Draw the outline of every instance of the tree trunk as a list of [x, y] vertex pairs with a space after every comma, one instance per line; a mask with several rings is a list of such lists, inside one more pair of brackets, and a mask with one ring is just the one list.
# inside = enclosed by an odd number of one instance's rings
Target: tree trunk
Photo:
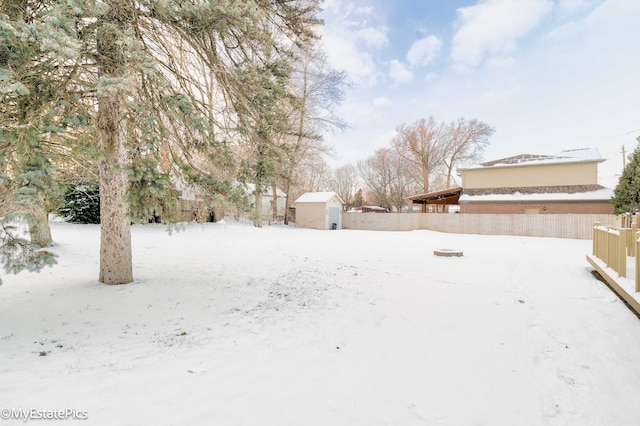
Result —
[[278, 203], [277, 188], [276, 184], [272, 184], [273, 198], [273, 203], [272, 208], [273, 218], [273, 222], [276, 222], [278, 219]]
[[451, 187], [452, 174], [454, 162], [452, 160], [451, 163], [447, 164], [445, 161], [445, 164], [447, 168], [447, 174], [446, 189], [450, 189]]
[[[100, 264], [99, 281], [106, 284], [121, 284], [133, 282], [130, 222], [129, 212], [126, 196], [128, 181], [125, 169], [128, 164], [125, 93], [107, 90], [98, 95], [98, 138], [100, 155], [99, 170], [101, 229]], [[124, 77], [126, 70], [126, 62], [122, 44], [117, 42], [128, 26], [126, 21], [128, 2], [121, 0], [112, 0], [109, 4], [110, 8], [100, 21], [98, 32], [98, 42], [100, 76], [118, 79]]]
[[30, 241], [39, 247], [48, 247], [52, 242], [51, 232], [48, 220], [48, 214], [46, 210], [40, 206], [37, 206], [29, 215], [29, 225]]
[[254, 197], [255, 201], [254, 210], [254, 226], [260, 228], [262, 227], [262, 185], [256, 184], [255, 187]]
[[284, 218], [284, 224], [288, 226], [290, 218], [289, 216], [290, 200], [290, 196], [291, 186], [288, 180], [287, 180], [285, 184], [284, 190], [285, 194]]
[[125, 284], [133, 281], [132, 268], [132, 260], [130, 222], [128, 207], [125, 196], [128, 183], [127, 175], [118, 167], [123, 165], [122, 152], [127, 153], [125, 148], [119, 145], [120, 156], [111, 158], [107, 157], [100, 160], [99, 167], [101, 229], [100, 260], [99, 281], [106, 284]]
[[424, 193], [429, 193], [429, 180], [430, 170], [427, 168], [423, 167], [422, 169], [423, 179], [423, 189]]

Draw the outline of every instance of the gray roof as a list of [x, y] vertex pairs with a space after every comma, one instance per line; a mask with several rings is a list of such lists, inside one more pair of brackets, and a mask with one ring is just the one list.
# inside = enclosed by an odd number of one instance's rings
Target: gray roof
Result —
[[482, 163], [474, 167], [464, 168], [459, 170], [505, 167], [513, 167], [548, 164], [557, 164], [583, 162], [602, 162], [606, 160], [601, 157], [599, 151], [595, 148], [580, 148], [582, 149], [564, 150], [554, 155], [526, 154], [521, 154], [513, 156]]

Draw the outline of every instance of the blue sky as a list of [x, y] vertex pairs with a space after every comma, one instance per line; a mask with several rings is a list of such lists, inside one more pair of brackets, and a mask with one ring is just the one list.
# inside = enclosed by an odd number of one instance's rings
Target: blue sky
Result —
[[367, 159], [376, 149], [390, 145], [396, 126], [432, 116], [438, 121], [450, 121], [459, 117], [480, 119], [496, 128], [485, 154], [487, 160], [525, 153], [553, 154], [565, 149], [596, 147], [607, 161], [601, 167], [600, 173], [608, 186], [616, 185], [612, 178], [622, 169], [622, 146], [629, 152], [636, 148], [640, 127], [640, 0], [325, 0], [322, 14], [325, 24], [321, 31], [325, 50], [333, 67], [347, 72], [351, 83], [339, 112], [352, 126], [343, 132], [324, 135], [339, 155], [334, 167]]

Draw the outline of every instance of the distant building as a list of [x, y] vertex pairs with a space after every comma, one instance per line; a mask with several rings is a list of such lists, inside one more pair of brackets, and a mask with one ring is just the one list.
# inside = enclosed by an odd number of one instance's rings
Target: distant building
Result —
[[387, 209], [379, 206], [362, 206], [358, 207], [355, 207], [347, 211], [350, 213], [385, 213], [389, 212]]
[[[263, 189], [262, 202], [261, 216], [263, 220], [272, 221], [270, 220], [280, 221], [284, 220], [285, 207], [286, 201], [286, 194], [278, 188], [276, 188], [275, 197], [272, 185]], [[255, 205], [255, 184], [249, 183], [243, 185], [249, 197], [249, 200], [252, 205]], [[274, 215], [274, 204], [276, 205], [275, 216]]]
[[[244, 205], [236, 206], [219, 202], [213, 202], [213, 198], [222, 196], [224, 201], [225, 193], [209, 193], [202, 187], [196, 184], [189, 184], [177, 179], [172, 182], [178, 194], [178, 201], [165, 212], [175, 221], [215, 222], [223, 218], [225, 214], [232, 213], [238, 218], [245, 217], [250, 213], [245, 211]], [[283, 221], [287, 194], [277, 188], [274, 196], [273, 188], [270, 186], [263, 189], [261, 216], [264, 221]], [[236, 186], [242, 189], [246, 195], [251, 208], [255, 205], [255, 184], [247, 184], [237, 183]], [[162, 220], [158, 216], [157, 221]]]
[[565, 150], [555, 155], [536, 155], [524, 154], [483, 163], [478, 166], [458, 170], [462, 180], [462, 193], [458, 199], [461, 213], [492, 213], [563, 214], [567, 213], [580, 214], [613, 214], [613, 206], [610, 201], [614, 190], [598, 185], [598, 165], [604, 161], [596, 149]]
[[334, 192], [307, 192], [295, 200], [294, 204], [296, 209], [296, 227], [319, 229], [342, 229], [342, 216], [344, 201]]

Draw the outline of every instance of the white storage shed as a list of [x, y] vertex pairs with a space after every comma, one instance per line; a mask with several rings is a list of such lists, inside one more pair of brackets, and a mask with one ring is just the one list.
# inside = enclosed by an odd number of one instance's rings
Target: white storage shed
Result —
[[342, 224], [343, 200], [334, 192], [307, 192], [295, 200], [296, 214], [296, 227], [310, 228], [315, 229], [342, 229]]

